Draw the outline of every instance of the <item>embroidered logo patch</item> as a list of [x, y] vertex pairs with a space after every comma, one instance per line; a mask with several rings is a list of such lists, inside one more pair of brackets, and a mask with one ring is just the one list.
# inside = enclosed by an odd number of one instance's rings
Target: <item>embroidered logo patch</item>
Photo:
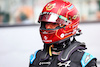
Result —
[[90, 55], [91, 54], [87, 55], [84, 62], [87, 63], [91, 58], [90, 59]]
[[85, 67], [91, 60], [95, 58], [95, 57], [90, 54], [85, 52], [81, 60], [82, 67]]

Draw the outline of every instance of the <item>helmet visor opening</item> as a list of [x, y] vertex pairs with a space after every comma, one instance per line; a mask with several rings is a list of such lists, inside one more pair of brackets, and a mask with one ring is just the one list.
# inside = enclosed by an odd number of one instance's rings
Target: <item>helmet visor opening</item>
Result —
[[72, 22], [65, 17], [64, 16], [53, 13], [49, 12], [44, 12], [40, 14], [39, 21], [40, 23], [41, 21], [50, 22], [57, 23], [67, 25]]
[[49, 22], [43, 22], [42, 20], [41, 24], [40, 29], [45, 30], [54, 30], [62, 28], [66, 26], [66, 25], [61, 24], [57, 23]]

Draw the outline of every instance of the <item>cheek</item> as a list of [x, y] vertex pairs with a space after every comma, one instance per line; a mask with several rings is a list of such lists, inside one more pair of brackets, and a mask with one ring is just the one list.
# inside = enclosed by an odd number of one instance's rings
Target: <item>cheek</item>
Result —
[[54, 29], [58, 26], [60, 25], [48, 24], [46, 24], [45, 27], [46, 29], [50, 28], [48, 29]]
[[47, 24], [45, 26], [46, 29], [50, 28], [50, 26], [51, 25]]
[[52, 25], [53, 28], [56, 28], [58, 26], [56, 25]]
[[59, 26], [60, 25], [54, 25], [55, 28]]

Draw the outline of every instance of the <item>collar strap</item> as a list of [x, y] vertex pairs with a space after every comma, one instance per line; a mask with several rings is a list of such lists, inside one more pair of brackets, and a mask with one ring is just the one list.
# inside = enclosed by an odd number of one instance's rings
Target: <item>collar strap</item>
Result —
[[49, 55], [52, 56], [51, 48], [53, 47], [53, 44], [49, 46]]
[[58, 60], [62, 62], [65, 61], [69, 60], [69, 59], [72, 54], [73, 53], [77, 50], [85, 50], [86, 48], [84, 43], [81, 43], [76, 41], [74, 42], [66, 49], [62, 51], [58, 57]]

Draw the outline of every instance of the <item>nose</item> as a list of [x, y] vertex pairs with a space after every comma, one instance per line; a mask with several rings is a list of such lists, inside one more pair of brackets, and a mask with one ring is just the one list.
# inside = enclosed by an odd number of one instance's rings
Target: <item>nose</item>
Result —
[[55, 29], [58, 25], [59, 27], [59, 24], [49, 23], [45, 25], [45, 28], [48, 29]]
[[52, 29], [52, 25], [50, 24], [46, 24], [45, 28], [46, 26], [46, 29]]

